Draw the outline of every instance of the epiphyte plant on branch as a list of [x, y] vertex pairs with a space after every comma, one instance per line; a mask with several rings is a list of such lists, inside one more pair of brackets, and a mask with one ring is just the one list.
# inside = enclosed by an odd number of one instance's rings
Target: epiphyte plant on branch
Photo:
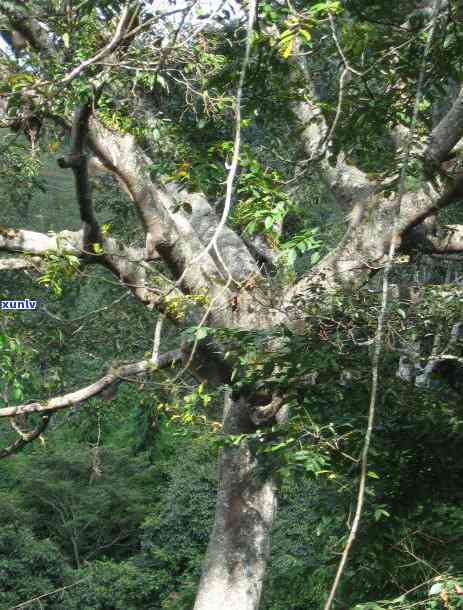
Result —
[[[71, 257], [79, 272], [96, 265], [145, 307], [178, 330], [188, 330], [172, 349], [162, 350], [162, 324], [157, 325], [153, 353], [136, 362], [116, 364], [92, 382], [72, 391], [33, 401], [7, 392], [0, 416], [23, 421], [14, 428], [18, 435], [1, 455], [10, 455], [41, 436], [53, 412], [78, 405], [129, 378], [151, 376], [168, 369], [177, 377], [188, 374], [212, 387], [224, 388], [223, 434], [236, 440], [221, 449], [216, 514], [194, 610], [217, 608], [251, 610], [258, 608], [276, 509], [276, 484], [264, 452], [256, 451], [252, 436], [286, 425], [289, 405], [298, 410], [288, 385], [299, 383], [303, 375], [287, 378], [276, 365], [271, 383], [256, 388], [245, 376], [249, 370], [270, 372], [260, 360], [284, 347], [281, 332], [306, 333], [312, 318], [338, 310], [344, 294], [367, 291], [387, 260], [392, 239], [397, 253], [411, 261], [418, 253], [450, 257], [463, 251], [463, 226], [450, 215], [463, 196], [463, 180], [458, 161], [463, 122], [460, 57], [460, 9], [454, 1], [438, 2], [432, 41], [428, 14], [405, 2], [396, 12], [380, 3], [322, 1], [316, 3], [250, 2], [240, 8], [219, 3], [206, 14], [197, 14], [197, 2], [156, 7], [147, 2], [4, 2], [0, 8], [1, 32], [5, 45], [0, 58], [2, 127], [30, 134], [35, 125], [33, 146], [45, 146], [45, 138], [71, 142], [59, 165], [73, 170], [81, 228], [50, 233], [13, 226], [2, 215], [0, 270], [39, 274], [50, 256]], [[89, 160], [110, 174], [138, 215], [140, 238], [133, 244], [112, 235], [97, 217], [88, 169]], [[320, 181], [330, 207], [350, 219], [345, 233], [320, 260], [314, 227], [307, 224], [311, 211], [304, 185]], [[407, 145], [423, 50], [429, 42], [424, 68], [426, 88], [413, 136], [417, 151], [404, 185], [397, 222], [390, 221], [399, 193], [401, 150]], [[285, 251], [313, 252], [300, 274], [285, 272]], [[229, 347], [235, 339], [252, 335], [258, 347], [254, 360]], [[290, 195], [300, 199], [294, 233], [284, 204]], [[265, 165], [281, 178], [269, 187], [259, 168]], [[459, 358], [450, 339], [440, 352], [441, 359]], [[321, 325], [317, 335], [324, 340], [330, 333]], [[26, 427], [38, 415], [39, 427]], [[248, 146], [258, 161], [249, 161]], [[259, 207], [263, 191], [268, 199]]]

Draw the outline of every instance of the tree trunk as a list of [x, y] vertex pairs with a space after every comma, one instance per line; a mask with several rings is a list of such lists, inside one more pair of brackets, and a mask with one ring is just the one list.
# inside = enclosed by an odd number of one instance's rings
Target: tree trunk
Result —
[[[219, 459], [219, 484], [214, 528], [210, 539], [194, 610], [258, 610], [265, 570], [270, 548], [270, 534], [276, 511], [276, 493], [272, 475], [265, 467], [263, 456], [255, 453], [245, 439], [237, 445], [226, 446], [221, 452]], [[225, 400], [224, 433], [235, 435], [252, 431], [252, 424], [249, 418], [250, 407], [242, 399], [234, 401], [229, 394]]]

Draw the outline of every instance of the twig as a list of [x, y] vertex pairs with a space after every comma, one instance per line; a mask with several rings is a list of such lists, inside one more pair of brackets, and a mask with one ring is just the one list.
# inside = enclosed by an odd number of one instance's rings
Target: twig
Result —
[[42, 594], [13, 607], [11, 607], [7, 610], [18, 610], [25, 607], [38, 600], [47, 597], [76, 586], [88, 580], [89, 580], [90, 576], [89, 576], [69, 585], [61, 587], [50, 592]]
[[154, 365], [158, 365], [160, 342], [163, 324], [166, 315], [161, 313], [158, 318], [156, 324], [153, 343], [153, 349], [152, 354], [151, 361]]

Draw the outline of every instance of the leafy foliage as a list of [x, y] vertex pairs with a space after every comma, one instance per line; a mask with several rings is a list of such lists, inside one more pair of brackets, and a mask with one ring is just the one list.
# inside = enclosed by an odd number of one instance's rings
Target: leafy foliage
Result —
[[[263, 600], [264, 610], [321, 608], [344, 542], [358, 483], [358, 466], [370, 387], [371, 344], [380, 307], [375, 280], [355, 294], [325, 293], [314, 285], [313, 298], [300, 304], [301, 324], [272, 331], [217, 330], [203, 324], [187, 327], [184, 337], [220, 341], [233, 368], [231, 390], [264, 405], [278, 392], [292, 409], [288, 421], [213, 442], [207, 432], [220, 430], [217, 413], [218, 394], [189, 378], [172, 381], [171, 372], [125, 387], [108, 405], [97, 399], [55, 419], [43, 445], [1, 465], [0, 602], [5, 609], [46, 593], [46, 597], [28, 605], [49, 608], [186, 610], [192, 606], [213, 514], [216, 446], [248, 440], [282, 484], [280, 515]], [[322, 111], [331, 125], [340, 110], [331, 152], [342, 151], [372, 177], [390, 177], [388, 188], [395, 189], [402, 156], [396, 154], [390, 127], [409, 127], [418, 71], [428, 37], [422, 7], [402, 3], [328, 0], [321, 2], [259, 2], [253, 54], [247, 78], [242, 121], [243, 143], [230, 225], [249, 240], [258, 235], [282, 257], [255, 292], [258, 298], [287, 291], [287, 276], [318, 263], [321, 253], [335, 245], [345, 229], [344, 215], [305, 159], [299, 141], [301, 127], [291, 114], [291, 106], [308, 94], [292, 72], [291, 54], [297, 44], [310, 59]], [[461, 476], [461, 338], [454, 344], [454, 360], [426, 377], [426, 366], [438, 341], [447, 346], [463, 314], [461, 286], [448, 280], [449, 265], [412, 257], [408, 271], [394, 270], [398, 288], [388, 314], [381, 374], [383, 388], [369, 467], [365, 514], [336, 608], [396, 610], [415, 607], [446, 610], [463, 606]], [[151, 176], [209, 196], [220, 215], [233, 138], [232, 116], [243, 46], [241, 23], [232, 28], [204, 30], [190, 44], [176, 45], [156, 24], [125, 48], [124, 60], [112, 65], [96, 112], [100, 121], [113, 132], [132, 138], [152, 155]], [[33, 397], [41, 400], [95, 378], [105, 364], [151, 354], [154, 315], [120, 292], [120, 286], [101, 271], [79, 265], [75, 256], [47, 255], [40, 276], [21, 278], [6, 273], [1, 298], [13, 298], [22, 292], [37, 296], [44, 308], [29, 319], [3, 313], [0, 328], [0, 399], [11, 406]], [[2, 84], [9, 118], [18, 116], [29, 88], [40, 91], [29, 110], [34, 117], [57, 116], [69, 124], [76, 105], [89, 96], [100, 68], [93, 64], [63, 92], [55, 85], [78, 63], [93, 56], [114, 32], [121, 2], [80, 2], [78, 20], [64, 19], [60, 2], [33, 2], [61, 53], [61, 61], [46, 57], [39, 69], [38, 52], [30, 47], [0, 61], [10, 75]], [[51, 127], [42, 145], [32, 141], [34, 124], [24, 115], [19, 125], [31, 141], [3, 134], [0, 168], [2, 221], [14, 226], [31, 215], [43, 231], [57, 231], [70, 219], [78, 227], [71, 181], [57, 175], [52, 156], [69, 142]], [[461, 10], [451, 2], [445, 28], [440, 21], [427, 58], [432, 69], [422, 100], [406, 185], [413, 191], [423, 180], [422, 152], [425, 135], [443, 112], [441, 97], [462, 74]], [[136, 230], [137, 216], [111, 178], [97, 174], [93, 179], [95, 206], [104, 234], [124, 238], [129, 245], [143, 246]], [[191, 306], [211, 304], [206, 295], [201, 293], [172, 298], [166, 312], [185, 325]], [[400, 285], [412, 285], [423, 270], [433, 280], [420, 289], [419, 302], [400, 293]], [[336, 39], [353, 74], [341, 97]], [[397, 376], [405, 354], [416, 354], [411, 383]], [[177, 330], [167, 330], [165, 347], [177, 345]], [[172, 212], [192, 213], [186, 201]], [[173, 271], [162, 266], [161, 271], [171, 281]], [[145, 5], [139, 19], [152, 18]], [[462, 211], [447, 215], [450, 224]], [[13, 435], [2, 423], [7, 441]]]

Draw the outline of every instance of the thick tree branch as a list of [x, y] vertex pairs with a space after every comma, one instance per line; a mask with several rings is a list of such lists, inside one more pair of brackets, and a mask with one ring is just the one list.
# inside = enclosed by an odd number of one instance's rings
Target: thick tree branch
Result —
[[435, 168], [439, 167], [441, 163], [448, 159], [449, 154], [463, 136], [463, 86], [460, 91], [451, 108], [438, 124], [432, 131], [430, 135], [427, 147], [424, 154], [425, 161], [431, 174], [434, 173]]
[[431, 230], [423, 224], [409, 231], [404, 239], [404, 246], [432, 254], [446, 254], [459, 253], [463, 252], [463, 225], [437, 225]]
[[34, 413], [49, 414], [81, 403], [93, 397], [98, 395], [104, 390], [115, 384], [119, 383], [125, 379], [145, 373], [153, 372], [162, 368], [165, 368], [182, 360], [183, 354], [181, 350], [173, 350], [160, 355], [158, 358], [157, 365], [153, 365], [151, 359], [120, 366], [112, 370], [97, 381], [90, 385], [70, 393], [50, 399], [11, 407], [0, 408], [0, 418], [5, 417], [14, 417], [20, 415]]
[[92, 147], [106, 168], [114, 173], [121, 183], [135, 205], [147, 237], [148, 249], [159, 253], [174, 275], [178, 277], [186, 269], [182, 288], [189, 292], [199, 293], [204, 292], [211, 293], [218, 298], [219, 305], [226, 306], [228, 290], [223, 290], [224, 281], [211, 256], [205, 256], [199, 265], [189, 267], [189, 263], [201, 249], [201, 243], [186, 217], [177, 210], [177, 202], [167, 190], [154, 184], [150, 179], [148, 168], [151, 164], [150, 160], [138, 147], [133, 136], [127, 134], [123, 135], [111, 133], [94, 119], [91, 126], [92, 140]]
[[[71, 231], [65, 230], [55, 234], [45, 235], [47, 234], [26, 230], [0, 227], [0, 251], [9, 252], [19, 252], [30, 255], [36, 255], [29, 259], [1, 259], [1, 263], [4, 268], [19, 268], [30, 267], [39, 262], [38, 256], [43, 256], [49, 253], [62, 254], [72, 254], [80, 257], [84, 256], [83, 231]], [[121, 275], [125, 277], [134, 272], [131, 263], [138, 268], [145, 259], [145, 249], [125, 246], [115, 239], [110, 237], [103, 237], [101, 241], [103, 252], [115, 267], [124, 267], [127, 271]]]
[[[10, 266], [10, 258], [0, 259], [0, 270], [9, 269], [22, 269], [36, 267], [39, 260], [36, 256], [45, 257], [51, 253], [61, 255], [72, 254], [88, 262], [89, 256], [85, 249], [83, 231], [63, 231], [54, 235], [47, 235], [37, 232], [0, 227], [0, 251], [7, 252], [20, 252], [27, 255], [33, 255], [31, 259], [22, 260], [15, 258]], [[150, 288], [147, 279], [147, 273], [151, 271], [145, 261], [146, 257], [145, 249], [125, 246], [113, 238], [104, 236], [100, 240], [102, 251], [100, 255], [93, 254], [94, 260], [108, 268], [115, 276], [129, 288], [136, 297], [146, 304], [153, 304], [160, 291], [159, 285], [156, 290]]]
[[401, 216], [397, 224], [398, 234], [402, 234], [411, 229], [421, 224], [428, 218], [435, 215], [440, 211], [453, 204], [463, 200], [463, 173], [456, 176], [452, 182], [441, 195], [431, 191], [429, 187], [420, 191], [407, 193], [403, 198], [401, 209]]
[[250, 417], [253, 423], [257, 426], [268, 425], [269, 422], [278, 418], [279, 413], [282, 409], [288, 396], [275, 394], [268, 404], [257, 406], [250, 410]]
[[32, 257], [28, 258], [0, 258], [0, 271], [9, 270], [39, 269], [40, 265], [42, 259], [38, 257]]
[[[206, 199], [198, 194], [191, 194], [171, 183], [166, 188], [156, 183], [149, 175], [149, 167], [153, 164], [147, 155], [140, 150], [133, 137], [127, 134], [123, 136], [110, 132], [94, 120], [91, 128], [92, 146], [105, 166], [116, 175], [135, 204], [146, 233], [167, 264], [179, 275], [186, 269], [185, 282], [187, 288], [190, 292], [193, 286], [208, 286], [215, 281], [223, 285], [223, 276], [210, 253], [201, 258], [201, 264], [188, 268], [189, 264], [202, 249], [202, 241], [208, 239], [209, 234], [213, 234], [218, 220]], [[237, 281], [242, 281], [251, 273], [258, 272], [257, 265], [244, 244], [233, 232], [225, 228], [219, 241], [221, 255]], [[182, 210], [181, 203], [188, 203], [191, 208], [191, 214]]]
[[[202, 194], [192, 194], [180, 189], [174, 183], [165, 187], [157, 183], [148, 175], [152, 162], [136, 143], [133, 136], [116, 134], [107, 130], [96, 119], [91, 120], [91, 146], [104, 166], [118, 178], [135, 205], [150, 244], [150, 248], [155, 248], [166, 263], [175, 277], [182, 277], [181, 289], [186, 293], [203, 294], [215, 305], [210, 308], [209, 320], [226, 327], [244, 326], [251, 327], [261, 326], [263, 317], [259, 314], [260, 308], [253, 302], [252, 295], [240, 290], [240, 300], [243, 306], [239, 308], [235, 307], [237, 284], [244, 285], [249, 277], [261, 275], [255, 260], [242, 240], [226, 226], [221, 233], [218, 242], [221, 258], [231, 273], [236, 284], [227, 285], [227, 275], [212, 252], [205, 253], [199, 262], [195, 262], [197, 255], [204, 250], [203, 241], [213, 234], [219, 220]], [[184, 211], [181, 204], [186, 202], [190, 211]]]
[[52, 235], [32, 231], [0, 227], [0, 251], [11, 252], [21, 252], [26, 254], [43, 256], [49, 252], [72, 254], [79, 256], [83, 251], [82, 231], [65, 231]]
[[58, 158], [58, 165], [62, 168], [71, 168], [74, 174], [75, 180], [77, 198], [83, 230], [84, 249], [86, 253], [95, 253], [95, 246], [101, 239], [100, 229], [96, 218], [94, 214], [90, 185], [88, 177], [88, 167], [85, 147], [87, 139], [89, 119], [92, 113], [94, 100], [89, 100], [78, 108], [75, 113], [73, 122], [71, 138], [71, 153], [66, 157]]
[[379, 189], [379, 185], [371, 181], [364, 172], [347, 162], [345, 155], [341, 152], [334, 158], [330, 151], [330, 140], [333, 134], [320, 108], [320, 99], [313, 81], [307, 61], [299, 52], [299, 45], [295, 45], [291, 62], [295, 71], [294, 80], [302, 80], [305, 88], [304, 99], [293, 104], [292, 108], [295, 115], [303, 126], [301, 137], [308, 157], [307, 162], [315, 164], [321, 176], [342, 208], [349, 211], [354, 204], [366, 199]]
[[[290, 319], [297, 315], [298, 305], [313, 300], [317, 300], [324, 291], [343, 288], [352, 289], [361, 286], [375, 273], [385, 265], [388, 249], [393, 235], [390, 214], [394, 201], [379, 194], [367, 201], [356, 206], [356, 215], [339, 245], [313, 268], [294, 286], [288, 290], [284, 298], [286, 314]], [[400, 219], [396, 225], [398, 247], [403, 253], [411, 250], [422, 249], [427, 252], [454, 252], [461, 251], [461, 234], [458, 228], [444, 229], [434, 235], [434, 228], [424, 223], [427, 218], [434, 215], [438, 210], [456, 201], [462, 196], [459, 185], [452, 188], [440, 197], [433, 197], [424, 191], [407, 193], [402, 198]]]

